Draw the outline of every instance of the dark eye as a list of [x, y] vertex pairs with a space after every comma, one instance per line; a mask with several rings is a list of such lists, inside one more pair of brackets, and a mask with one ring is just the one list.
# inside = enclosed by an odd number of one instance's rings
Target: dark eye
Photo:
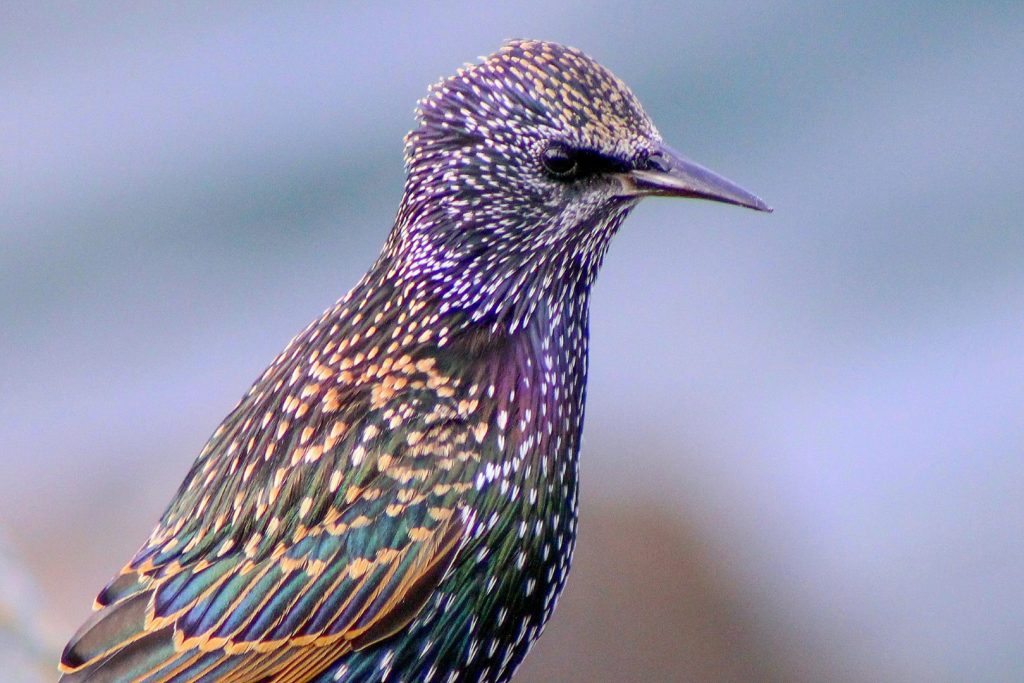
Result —
[[571, 150], [560, 144], [555, 144], [546, 148], [541, 155], [541, 159], [545, 169], [552, 177], [563, 179], [568, 179], [575, 176], [579, 167], [578, 162]]
[[651, 170], [663, 172], [668, 172], [671, 168], [671, 164], [666, 156], [661, 151], [654, 151], [648, 155], [642, 164], [647, 170]]

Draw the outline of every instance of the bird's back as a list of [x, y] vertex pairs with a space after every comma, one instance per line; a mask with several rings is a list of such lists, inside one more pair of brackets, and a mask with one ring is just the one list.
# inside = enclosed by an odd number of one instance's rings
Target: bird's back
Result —
[[[97, 599], [98, 610], [69, 644], [62, 660], [66, 681], [149, 680], [303, 680], [342, 667], [352, 680], [363, 680], [366, 667], [393, 668], [405, 676], [451, 666], [510, 674], [548, 617], [566, 574], [575, 531], [576, 467], [585, 365], [585, 321], [564, 316], [557, 331], [541, 321], [511, 333], [500, 324], [455, 333], [410, 312], [437, 302], [403, 300], [393, 289], [385, 297], [372, 277], [293, 340], [214, 433], [148, 542]], [[579, 328], [568, 334], [564, 322]]]

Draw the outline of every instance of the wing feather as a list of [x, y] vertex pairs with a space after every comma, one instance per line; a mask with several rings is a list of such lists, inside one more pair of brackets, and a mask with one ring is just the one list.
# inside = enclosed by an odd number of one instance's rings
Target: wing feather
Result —
[[[197, 525], [195, 515], [215, 497], [186, 483], [165, 518], [136, 558], [99, 594], [96, 611], [66, 647], [61, 663], [65, 682], [143, 680], [153, 683], [209, 680], [304, 681], [347, 653], [390, 636], [414, 619], [454, 561], [466, 538], [467, 519], [451, 467], [433, 466], [470, 442], [468, 427], [453, 419], [435, 420], [409, 441], [394, 438], [384, 431], [374, 443], [342, 439], [310, 465], [279, 469], [241, 503], [220, 491], [216, 497], [258, 514], [259, 519], [226, 524], [230, 510], [206, 509], [207, 526]], [[333, 502], [316, 508], [300, 499], [309, 482], [334, 490]], [[221, 466], [203, 455], [189, 479]], [[318, 432], [338, 432], [333, 423], [321, 419]], [[183, 496], [192, 499], [194, 509], [182, 505]], [[403, 396], [404, 407], [416, 399]]]

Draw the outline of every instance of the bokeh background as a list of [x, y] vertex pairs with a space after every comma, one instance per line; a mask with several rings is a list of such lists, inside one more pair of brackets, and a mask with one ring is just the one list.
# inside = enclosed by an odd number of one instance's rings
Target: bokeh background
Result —
[[696, 202], [650, 201], [637, 210], [615, 242], [594, 296], [590, 395], [583, 459], [582, 525], [575, 572], [547, 633], [523, 668], [520, 681], [1024, 681], [1024, 4], [1018, 2], [715, 2], [612, 2], [319, 4], [257, 7], [251, 3], [3, 3], [0, 7], [0, 609], [0, 647], [6, 680], [49, 680], [61, 644], [87, 614], [94, 594], [142, 542], [208, 434], [285, 341], [356, 282], [388, 231], [402, 190], [401, 140], [426, 85], [514, 36], [552, 39], [582, 47], [630, 83], [672, 145], [761, 195], [777, 208], [772, 216]]

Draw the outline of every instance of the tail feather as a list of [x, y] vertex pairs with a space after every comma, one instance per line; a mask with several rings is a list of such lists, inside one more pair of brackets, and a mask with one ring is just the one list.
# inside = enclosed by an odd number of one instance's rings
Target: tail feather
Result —
[[94, 612], [67, 644], [61, 656], [61, 670], [68, 672], [75, 671], [89, 665], [121, 648], [133, 640], [145, 635], [145, 621], [147, 604], [151, 594], [145, 591]]
[[173, 627], [168, 627], [148, 633], [117, 649], [100, 660], [94, 660], [84, 667], [65, 673], [61, 678], [59, 683], [113, 683], [146, 680], [146, 676], [168, 659], [174, 657]]

